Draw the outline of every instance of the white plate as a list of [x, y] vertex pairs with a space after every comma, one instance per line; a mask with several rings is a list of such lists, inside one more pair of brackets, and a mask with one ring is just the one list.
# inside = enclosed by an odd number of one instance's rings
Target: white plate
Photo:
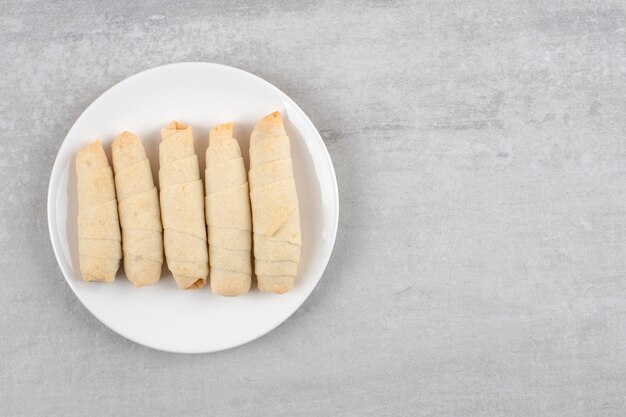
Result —
[[[285, 94], [269, 83], [247, 72], [227, 66], [205, 63], [181, 63], [158, 67], [137, 74], [117, 84], [104, 93], [87, 108], [71, 128], [60, 148], [51, 175], [48, 196], [48, 218], [51, 241], [59, 265], [68, 283], [78, 298], [93, 315], [112, 330], [133, 341], [159, 350], [189, 353], [213, 352], [238, 346], [258, 338], [278, 326], [296, 311], [308, 297], [320, 279], [331, 255], [338, 224], [338, 190], [333, 166], [322, 138], [304, 112]], [[125, 129], [134, 132], [143, 140], [157, 180], [159, 129], [173, 119], [193, 125], [202, 174], [209, 130], [213, 125], [228, 121], [235, 121], [235, 132], [247, 164], [249, 135], [259, 118], [275, 110], [282, 112], [292, 145], [292, 156], [300, 205], [303, 243], [299, 271], [293, 290], [283, 295], [262, 294], [254, 287], [248, 295], [230, 298], [213, 295], [208, 287], [194, 291], [179, 291], [165, 266], [159, 284], [135, 289], [121, 270], [113, 284], [82, 282], [77, 262], [77, 235], [76, 224], [77, 208], [74, 157], [79, 149], [97, 138], [101, 139], [110, 158], [110, 145], [114, 137]]]

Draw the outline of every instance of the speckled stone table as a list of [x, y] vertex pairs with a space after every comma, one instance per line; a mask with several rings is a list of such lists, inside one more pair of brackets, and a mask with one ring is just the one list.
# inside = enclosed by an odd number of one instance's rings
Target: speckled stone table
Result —
[[[626, 408], [626, 3], [613, 1], [367, 2], [347, 5], [318, 1], [302, 4], [184, 1], [43, 2], [28, 0], [4, 2], [0, 7], [0, 262], [3, 286], [0, 292], [0, 415], [69, 416], [131, 415], [332, 416], [625, 416]], [[321, 132], [335, 165], [340, 189], [341, 218], [335, 251], [323, 279], [304, 306], [277, 330], [246, 346], [215, 354], [188, 356], [163, 353], [139, 346], [113, 333], [91, 316], [72, 294], [55, 262], [47, 233], [46, 190], [55, 154], [75, 118], [106, 88], [140, 70], [181, 60], [226, 63], [260, 75], [289, 94], [304, 109]]]

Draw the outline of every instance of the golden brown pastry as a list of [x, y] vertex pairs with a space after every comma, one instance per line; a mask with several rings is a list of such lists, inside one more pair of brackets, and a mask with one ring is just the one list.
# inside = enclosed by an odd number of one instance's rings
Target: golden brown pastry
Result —
[[195, 152], [192, 128], [180, 122], [173, 121], [161, 130], [162, 141], [159, 148], [160, 169], [159, 173], [161, 210], [164, 232], [164, 246], [167, 263], [180, 289], [195, 289], [204, 287], [209, 270], [207, 242], [204, 207], [204, 192], [199, 173], [198, 159]]
[[113, 174], [106, 155], [99, 140], [80, 150], [76, 157], [77, 191], [79, 209], [78, 216], [79, 263], [82, 276], [85, 281], [98, 281], [113, 282], [122, 257], [121, 244], [121, 239]]
[[293, 173], [289, 138], [286, 133], [280, 112], [274, 112], [263, 118], [256, 126], [251, 135], [250, 144], [250, 167], [249, 176], [253, 226], [253, 241], [255, 260], [255, 273], [257, 277], [259, 289], [266, 292], [283, 293], [291, 289], [297, 274], [301, 244], [300, 218], [297, 194]]
[[210, 131], [208, 148], [206, 152], [206, 169], [205, 173], [206, 195], [206, 221], [208, 226], [210, 277], [211, 288], [213, 293], [232, 296], [248, 293], [251, 283], [251, 232], [252, 228], [248, 184], [244, 163], [237, 140], [233, 136], [233, 123], [226, 123], [215, 127]]
[[112, 155], [118, 204], [118, 208], [123, 237], [124, 269], [129, 280], [136, 286], [148, 285], [159, 282], [163, 260], [163, 238], [158, 194], [153, 179], [150, 164], [140, 139], [131, 132], [122, 132], [114, 141], [112, 147]]

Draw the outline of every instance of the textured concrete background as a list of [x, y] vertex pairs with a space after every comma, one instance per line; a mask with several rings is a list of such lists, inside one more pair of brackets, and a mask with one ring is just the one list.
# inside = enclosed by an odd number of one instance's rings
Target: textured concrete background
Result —
[[[0, 415], [292, 415], [536, 416], [625, 416], [626, 404], [626, 4], [620, 1], [376, 2], [338, 6], [334, 1], [285, 6], [270, 0], [252, 6], [242, 2], [122, 1], [109, 2], [35, 1], [3, 2], [0, 8], [0, 263], [3, 285], [0, 295]], [[324, 278], [305, 305], [281, 327], [251, 344], [219, 354], [188, 356], [153, 351], [123, 339], [98, 322], [80, 304], [62, 278], [49, 244], [45, 205], [49, 174], [60, 143], [80, 112], [105, 89], [135, 72], [165, 63], [190, 60], [225, 63], [253, 72], [282, 88], [305, 110], [323, 135], [337, 170], [342, 210], [336, 248]]]

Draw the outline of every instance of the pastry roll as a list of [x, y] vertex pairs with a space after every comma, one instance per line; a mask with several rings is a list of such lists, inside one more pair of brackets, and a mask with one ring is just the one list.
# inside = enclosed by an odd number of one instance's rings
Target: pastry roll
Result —
[[205, 173], [206, 195], [205, 205], [206, 209], [206, 222], [208, 226], [210, 275], [210, 283], [213, 293], [233, 296], [247, 293], [251, 285], [251, 235], [252, 227], [247, 176], [239, 145], [233, 134], [233, 123], [226, 123], [215, 127], [210, 131], [208, 148], [206, 152], [206, 169]]
[[122, 245], [124, 256], [124, 269], [129, 280], [136, 286], [148, 285], [159, 282], [163, 260], [162, 228], [158, 195], [153, 179], [150, 164], [142, 144], [137, 136], [129, 132], [122, 132], [114, 141], [112, 147], [112, 156], [120, 222], [122, 231]]
[[286, 133], [280, 112], [274, 112], [263, 118], [256, 126], [252, 133], [250, 141], [250, 166], [249, 177], [253, 227], [253, 241], [255, 261], [255, 273], [257, 277], [259, 289], [266, 292], [283, 293], [291, 289], [297, 274], [301, 244], [300, 218], [297, 194], [293, 173], [289, 138]]
[[82, 276], [85, 281], [98, 281], [113, 282], [122, 257], [121, 244], [121, 238], [113, 174], [106, 155], [99, 140], [80, 150], [76, 157], [77, 188], [78, 204], [78, 225], [79, 263]]
[[161, 130], [162, 141], [159, 147], [160, 168], [159, 172], [161, 212], [164, 231], [164, 248], [168, 267], [171, 271], [180, 289], [195, 289], [204, 287], [209, 270], [204, 207], [204, 193], [199, 171], [198, 158], [195, 152], [192, 128], [182, 123], [173, 121]]

